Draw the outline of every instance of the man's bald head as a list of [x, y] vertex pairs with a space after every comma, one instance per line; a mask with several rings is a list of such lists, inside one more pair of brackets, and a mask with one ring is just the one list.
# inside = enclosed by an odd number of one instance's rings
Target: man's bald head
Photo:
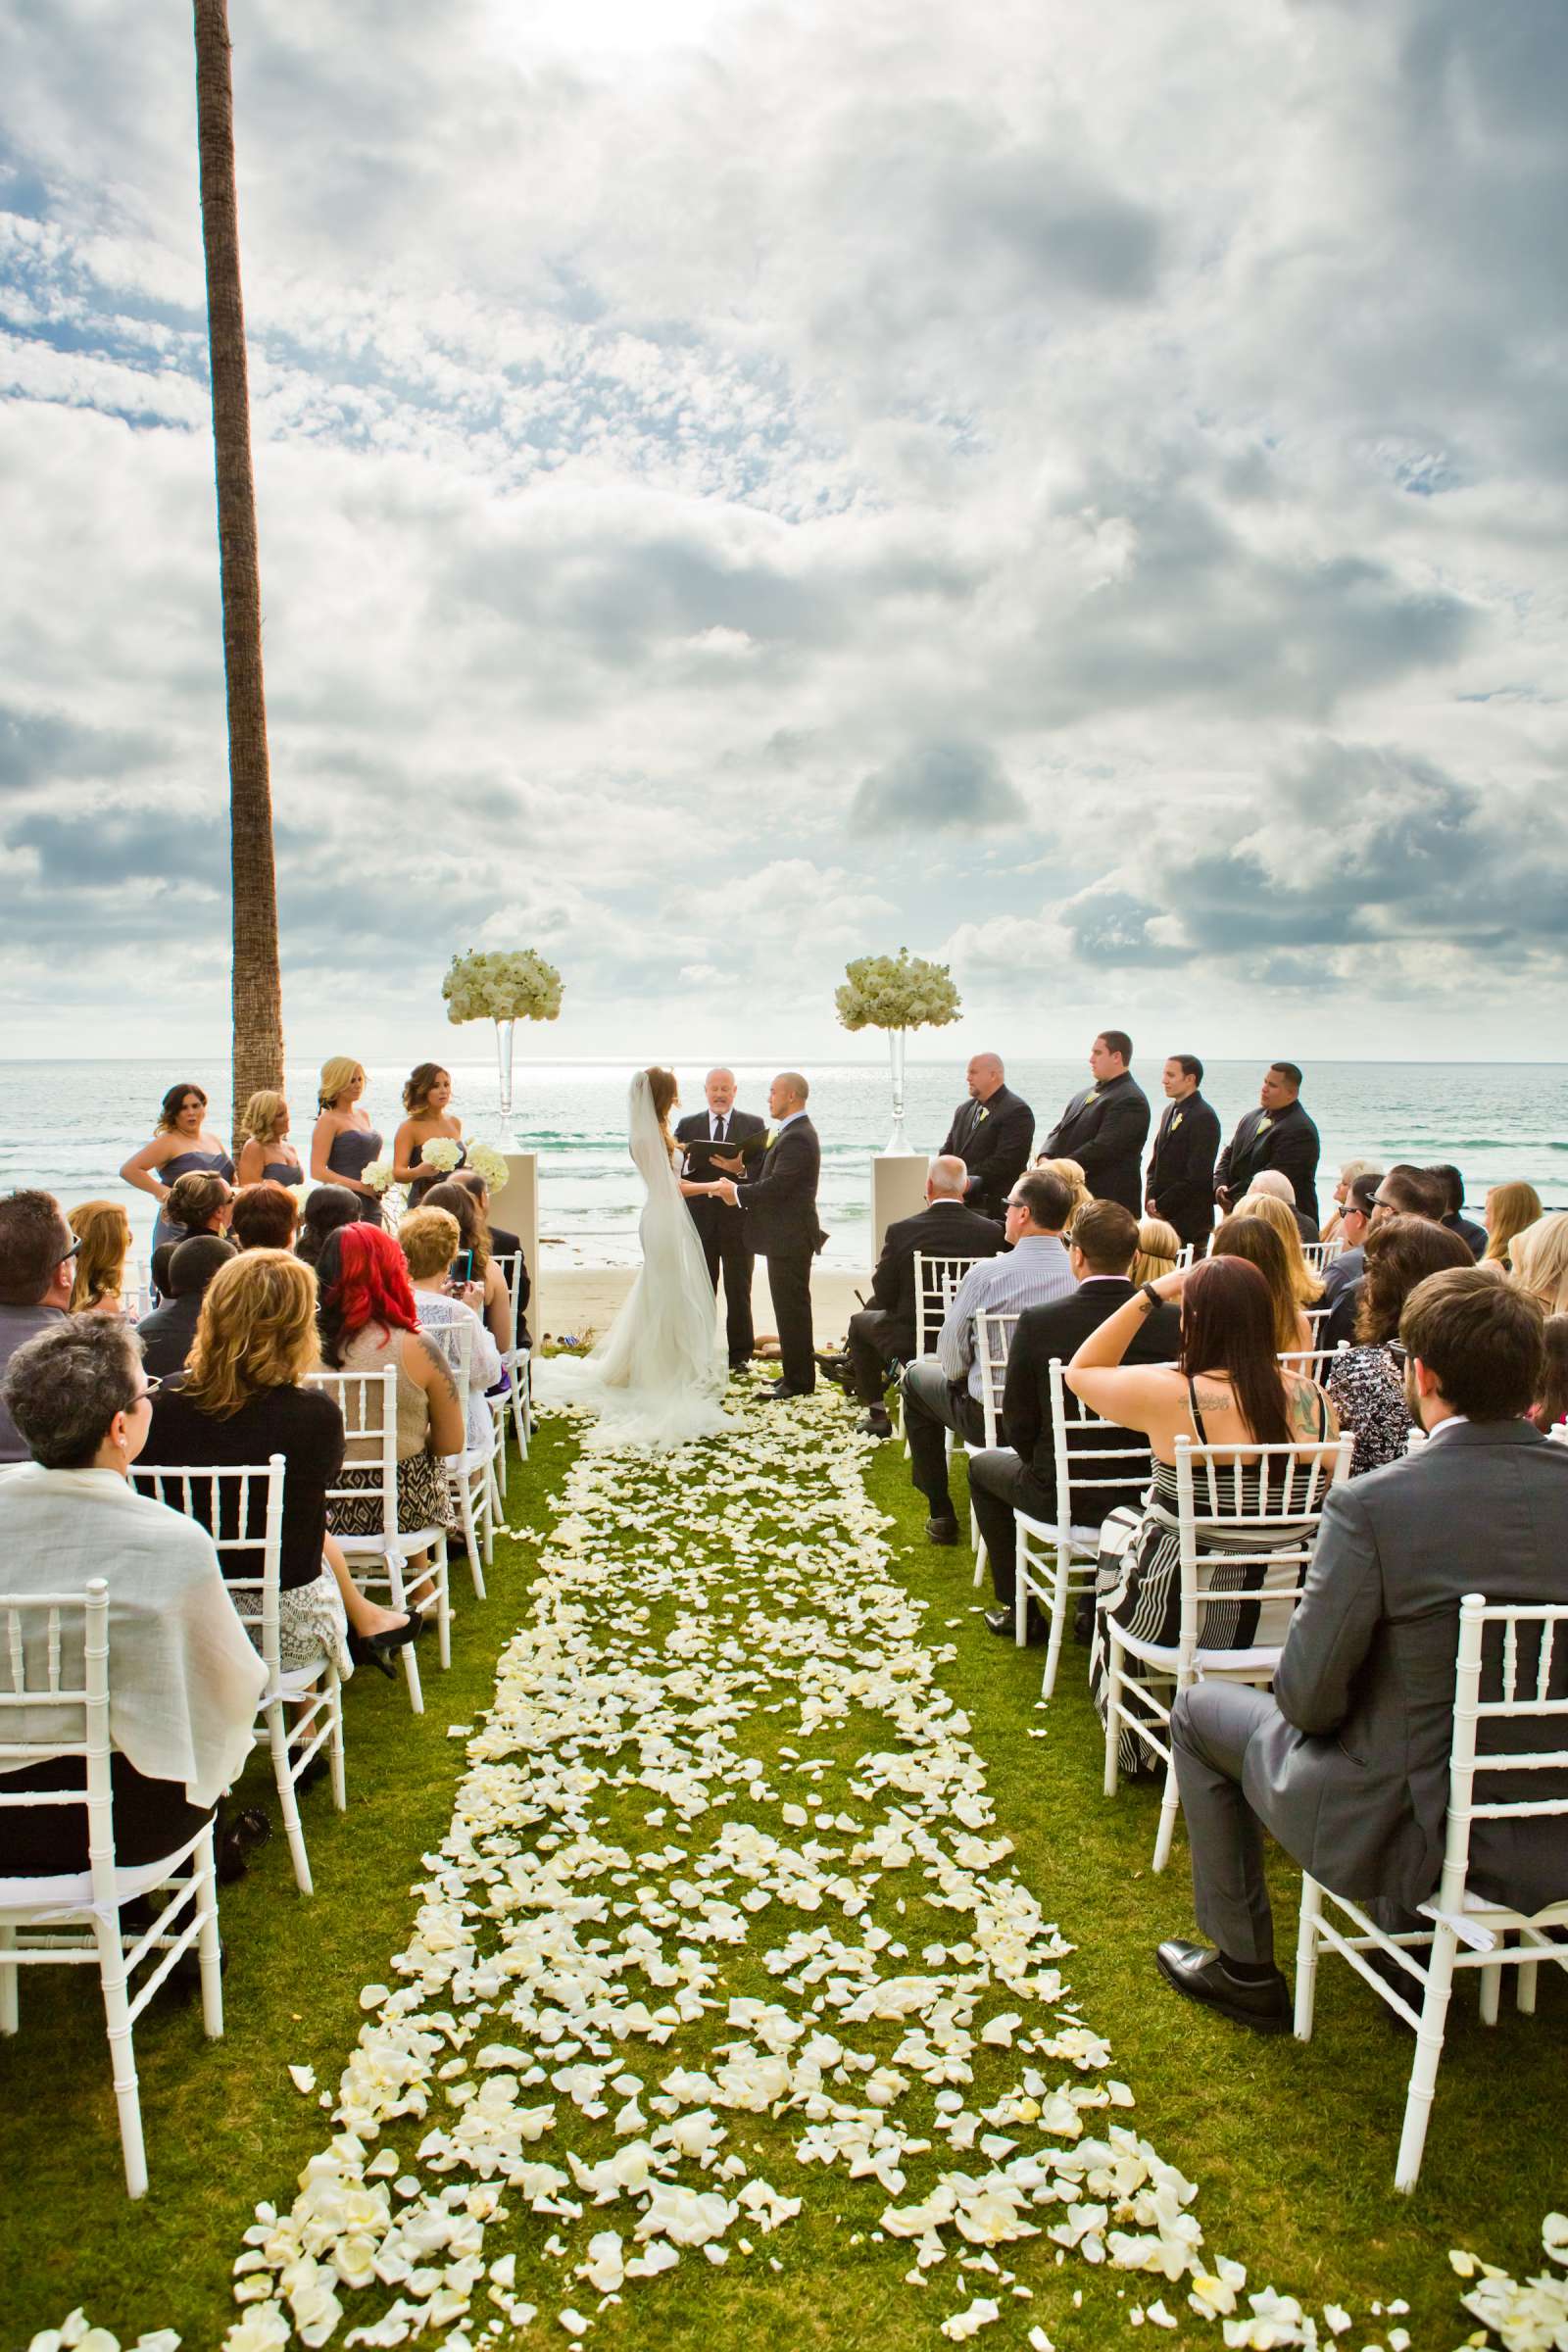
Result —
[[1296, 1199], [1295, 1189], [1289, 1177], [1281, 1170], [1264, 1168], [1252, 1177], [1248, 1191], [1252, 1195], [1261, 1195], [1273, 1197], [1294, 1207]]
[[973, 1100], [985, 1103], [1004, 1083], [1004, 1063], [999, 1054], [984, 1051], [972, 1056], [967, 1066], [966, 1074], [968, 1093]]
[[934, 1157], [929, 1164], [926, 1191], [928, 1200], [964, 1198], [967, 1181], [967, 1168], [963, 1159], [951, 1153]]
[[807, 1079], [800, 1072], [786, 1071], [778, 1074], [772, 1082], [769, 1099], [769, 1109], [775, 1119], [786, 1117], [806, 1106], [809, 1091]]

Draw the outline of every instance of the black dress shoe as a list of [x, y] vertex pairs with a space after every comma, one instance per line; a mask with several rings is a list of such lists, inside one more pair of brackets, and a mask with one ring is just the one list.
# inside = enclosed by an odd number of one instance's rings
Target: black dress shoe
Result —
[[[984, 1622], [987, 1630], [1000, 1638], [1015, 1640], [1016, 1632], [1015, 1608], [1010, 1603], [986, 1612]], [[1032, 1646], [1042, 1644], [1049, 1638], [1046, 1622], [1032, 1602], [1026, 1608], [1025, 1634], [1028, 1644]]]
[[950, 1516], [928, 1518], [926, 1525], [926, 1539], [932, 1544], [946, 1546], [956, 1545], [958, 1541], [958, 1530], [956, 1520]]
[[1264, 1980], [1241, 1980], [1232, 1975], [1219, 1951], [1174, 1938], [1157, 1946], [1156, 1963], [1166, 1982], [1180, 1994], [1258, 2033], [1279, 2034], [1292, 2030], [1293, 2010], [1289, 1985], [1277, 1968]]
[[879, 1440], [889, 1440], [894, 1434], [891, 1418], [885, 1407], [872, 1406], [858, 1426], [858, 1432]]
[[808, 1388], [795, 1386], [784, 1380], [779, 1380], [763, 1392], [764, 1396], [770, 1399], [781, 1399], [798, 1396], [809, 1396], [813, 1392]]
[[351, 1658], [356, 1665], [368, 1663], [374, 1665], [387, 1679], [396, 1679], [395, 1653], [417, 1639], [423, 1629], [424, 1619], [417, 1611], [407, 1615], [403, 1625], [367, 1637], [350, 1632], [349, 1650]]

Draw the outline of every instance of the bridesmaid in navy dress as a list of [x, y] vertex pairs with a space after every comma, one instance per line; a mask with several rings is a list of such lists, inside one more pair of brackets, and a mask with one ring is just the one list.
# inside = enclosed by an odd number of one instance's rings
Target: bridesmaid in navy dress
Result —
[[164, 1097], [157, 1130], [152, 1140], [123, 1163], [119, 1173], [123, 1181], [153, 1198], [161, 1207], [151, 1243], [154, 1250], [175, 1235], [163, 1216], [163, 1205], [176, 1178], [188, 1172], [213, 1173], [232, 1184], [235, 1174], [234, 1163], [218, 1136], [207, 1126], [208, 1096], [193, 1083], [172, 1086]]
[[464, 1165], [466, 1157], [461, 1120], [449, 1111], [453, 1089], [450, 1073], [440, 1065], [427, 1061], [414, 1068], [402, 1094], [407, 1116], [398, 1129], [393, 1145], [394, 1178], [399, 1184], [411, 1184], [418, 1168], [425, 1145], [441, 1138], [459, 1144], [458, 1167]]
[[291, 1188], [304, 1184], [304, 1171], [297, 1150], [287, 1140], [291, 1116], [286, 1100], [274, 1090], [260, 1090], [248, 1100], [241, 1120], [242, 1143], [238, 1158], [238, 1184], [243, 1188], [268, 1180]]
[[318, 1115], [312, 1138], [310, 1173], [313, 1183], [337, 1186], [353, 1192], [361, 1202], [361, 1221], [378, 1225], [383, 1222], [379, 1195], [364, 1181], [364, 1170], [382, 1155], [383, 1138], [370, 1124], [369, 1115], [360, 1104], [368, 1078], [363, 1064], [348, 1056], [333, 1056], [322, 1065], [318, 1085]]

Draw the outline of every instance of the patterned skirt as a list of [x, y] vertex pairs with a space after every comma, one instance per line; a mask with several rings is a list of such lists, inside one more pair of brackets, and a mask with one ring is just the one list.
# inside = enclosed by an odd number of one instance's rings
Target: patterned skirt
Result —
[[[431, 1526], [443, 1528], [452, 1523], [452, 1508], [444, 1467], [435, 1457], [421, 1452], [399, 1460], [397, 1471], [397, 1524], [399, 1533], [412, 1534]], [[381, 1474], [377, 1466], [349, 1464], [344, 1468], [339, 1482], [343, 1487], [370, 1489], [363, 1502], [341, 1497], [329, 1505], [329, 1531], [340, 1538], [372, 1537], [382, 1534], [382, 1508], [377, 1491]]]
[[[324, 1564], [317, 1578], [306, 1585], [285, 1589], [279, 1592], [279, 1666], [284, 1673], [308, 1669], [329, 1659], [343, 1680], [354, 1672], [348, 1648], [348, 1624], [337, 1579]], [[261, 1650], [261, 1593], [247, 1589], [232, 1595], [235, 1608], [256, 1647]]]

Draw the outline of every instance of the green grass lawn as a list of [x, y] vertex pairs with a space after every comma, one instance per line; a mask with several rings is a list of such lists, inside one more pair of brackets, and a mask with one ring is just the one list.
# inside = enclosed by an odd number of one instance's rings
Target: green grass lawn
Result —
[[[871, 1492], [897, 1522], [898, 1571], [928, 1605], [927, 1632], [957, 1650], [941, 1674], [986, 1761], [999, 1829], [1014, 1841], [1019, 1874], [1077, 1946], [1063, 1973], [1139, 2102], [1128, 2121], [1198, 2184], [1207, 2249], [1246, 2263], [1250, 2281], [1352, 2310], [1351, 2347], [1386, 2340], [1372, 2304], [1404, 2297], [1415, 2346], [1448, 2348], [1467, 2332], [1445, 2249], [1466, 2244], [1522, 2276], [1538, 2264], [1541, 2218], [1565, 2197], [1561, 2130], [1568, 2007], [1562, 1977], [1543, 1978], [1539, 2017], [1481, 2030], [1470, 1993], [1455, 2003], [1419, 2194], [1396, 2198], [1391, 2180], [1411, 2046], [1344, 1969], [1324, 1965], [1314, 2043], [1258, 2039], [1209, 2020], [1162, 1990], [1152, 1956], [1161, 1936], [1191, 1932], [1184, 1842], [1162, 1878], [1150, 1871], [1156, 1800], [1142, 1787], [1102, 1798], [1100, 1734], [1085, 1691], [1084, 1651], [1069, 1648], [1052, 1708], [1036, 1708], [1041, 1656], [994, 1640], [980, 1624], [967, 1552], [930, 1548], [900, 1447], [870, 1456]], [[420, 1859], [444, 1835], [465, 1751], [447, 1725], [475, 1723], [491, 1692], [496, 1652], [526, 1607], [535, 1552], [528, 1542], [499, 1547], [487, 1603], [476, 1604], [460, 1569], [452, 1674], [425, 1666], [426, 1715], [413, 1718], [397, 1686], [364, 1672], [348, 1691], [350, 1808], [339, 1818], [319, 1788], [305, 1802], [317, 1896], [297, 1896], [280, 1836], [222, 1897], [227, 2034], [207, 2045], [196, 2007], [157, 2003], [136, 2035], [152, 2190], [140, 2206], [125, 2201], [95, 1975], [50, 1970], [24, 1978], [21, 2038], [0, 2052], [7, 2148], [0, 2174], [2, 2352], [80, 2304], [128, 2342], [140, 2328], [174, 2326], [197, 2352], [218, 2344], [232, 2315], [227, 2277], [258, 2197], [287, 2201], [302, 2165], [330, 2135], [326, 2113], [289, 2085], [287, 2064], [310, 2063], [329, 2088], [363, 2022], [357, 1995], [407, 1942]], [[793, 2164], [790, 2124], [741, 2115], [734, 2133], [783, 2194], [809, 2192], [801, 2219], [720, 2273], [688, 2260], [597, 2322], [594, 2341], [696, 2352], [769, 2336], [786, 2352], [848, 2342], [893, 2352], [941, 2346], [937, 2321], [988, 2287], [951, 2263], [919, 2293], [901, 2283], [910, 2253], [876, 2236], [885, 2191]], [[1000, 2347], [1043, 2324], [1059, 2350], [1118, 2338], [1117, 2306], [1163, 2295], [1183, 2323], [1172, 2342], [1219, 2346], [1219, 2332], [1187, 2315], [1184, 2288], [1054, 2261], [1043, 2240], [1002, 2250], [1036, 2294], [977, 2341]], [[544, 1424], [529, 1464], [512, 1470], [512, 1522], [543, 1534], [571, 1446], [560, 1422]], [[614, 1834], [645, 1840], [646, 1789], [606, 1801]], [[725, 1988], [777, 1993], [749, 1951], [725, 1956]], [[1289, 1961], [1296, 1923], [1293, 1881], [1282, 1869], [1274, 1883], [1282, 1955]], [[768, 1757], [791, 1733], [787, 1714], [748, 1725], [746, 1748]], [[852, 1767], [865, 1735], [854, 1721], [810, 1741]], [[545, 2300], [528, 2341], [563, 2341]], [[253, 1765], [240, 1800], [267, 1800], [270, 1777]], [[529, 2248], [552, 2227], [523, 2213], [515, 2243]], [[389, 2134], [403, 2149], [419, 2135], [407, 2124]]]

